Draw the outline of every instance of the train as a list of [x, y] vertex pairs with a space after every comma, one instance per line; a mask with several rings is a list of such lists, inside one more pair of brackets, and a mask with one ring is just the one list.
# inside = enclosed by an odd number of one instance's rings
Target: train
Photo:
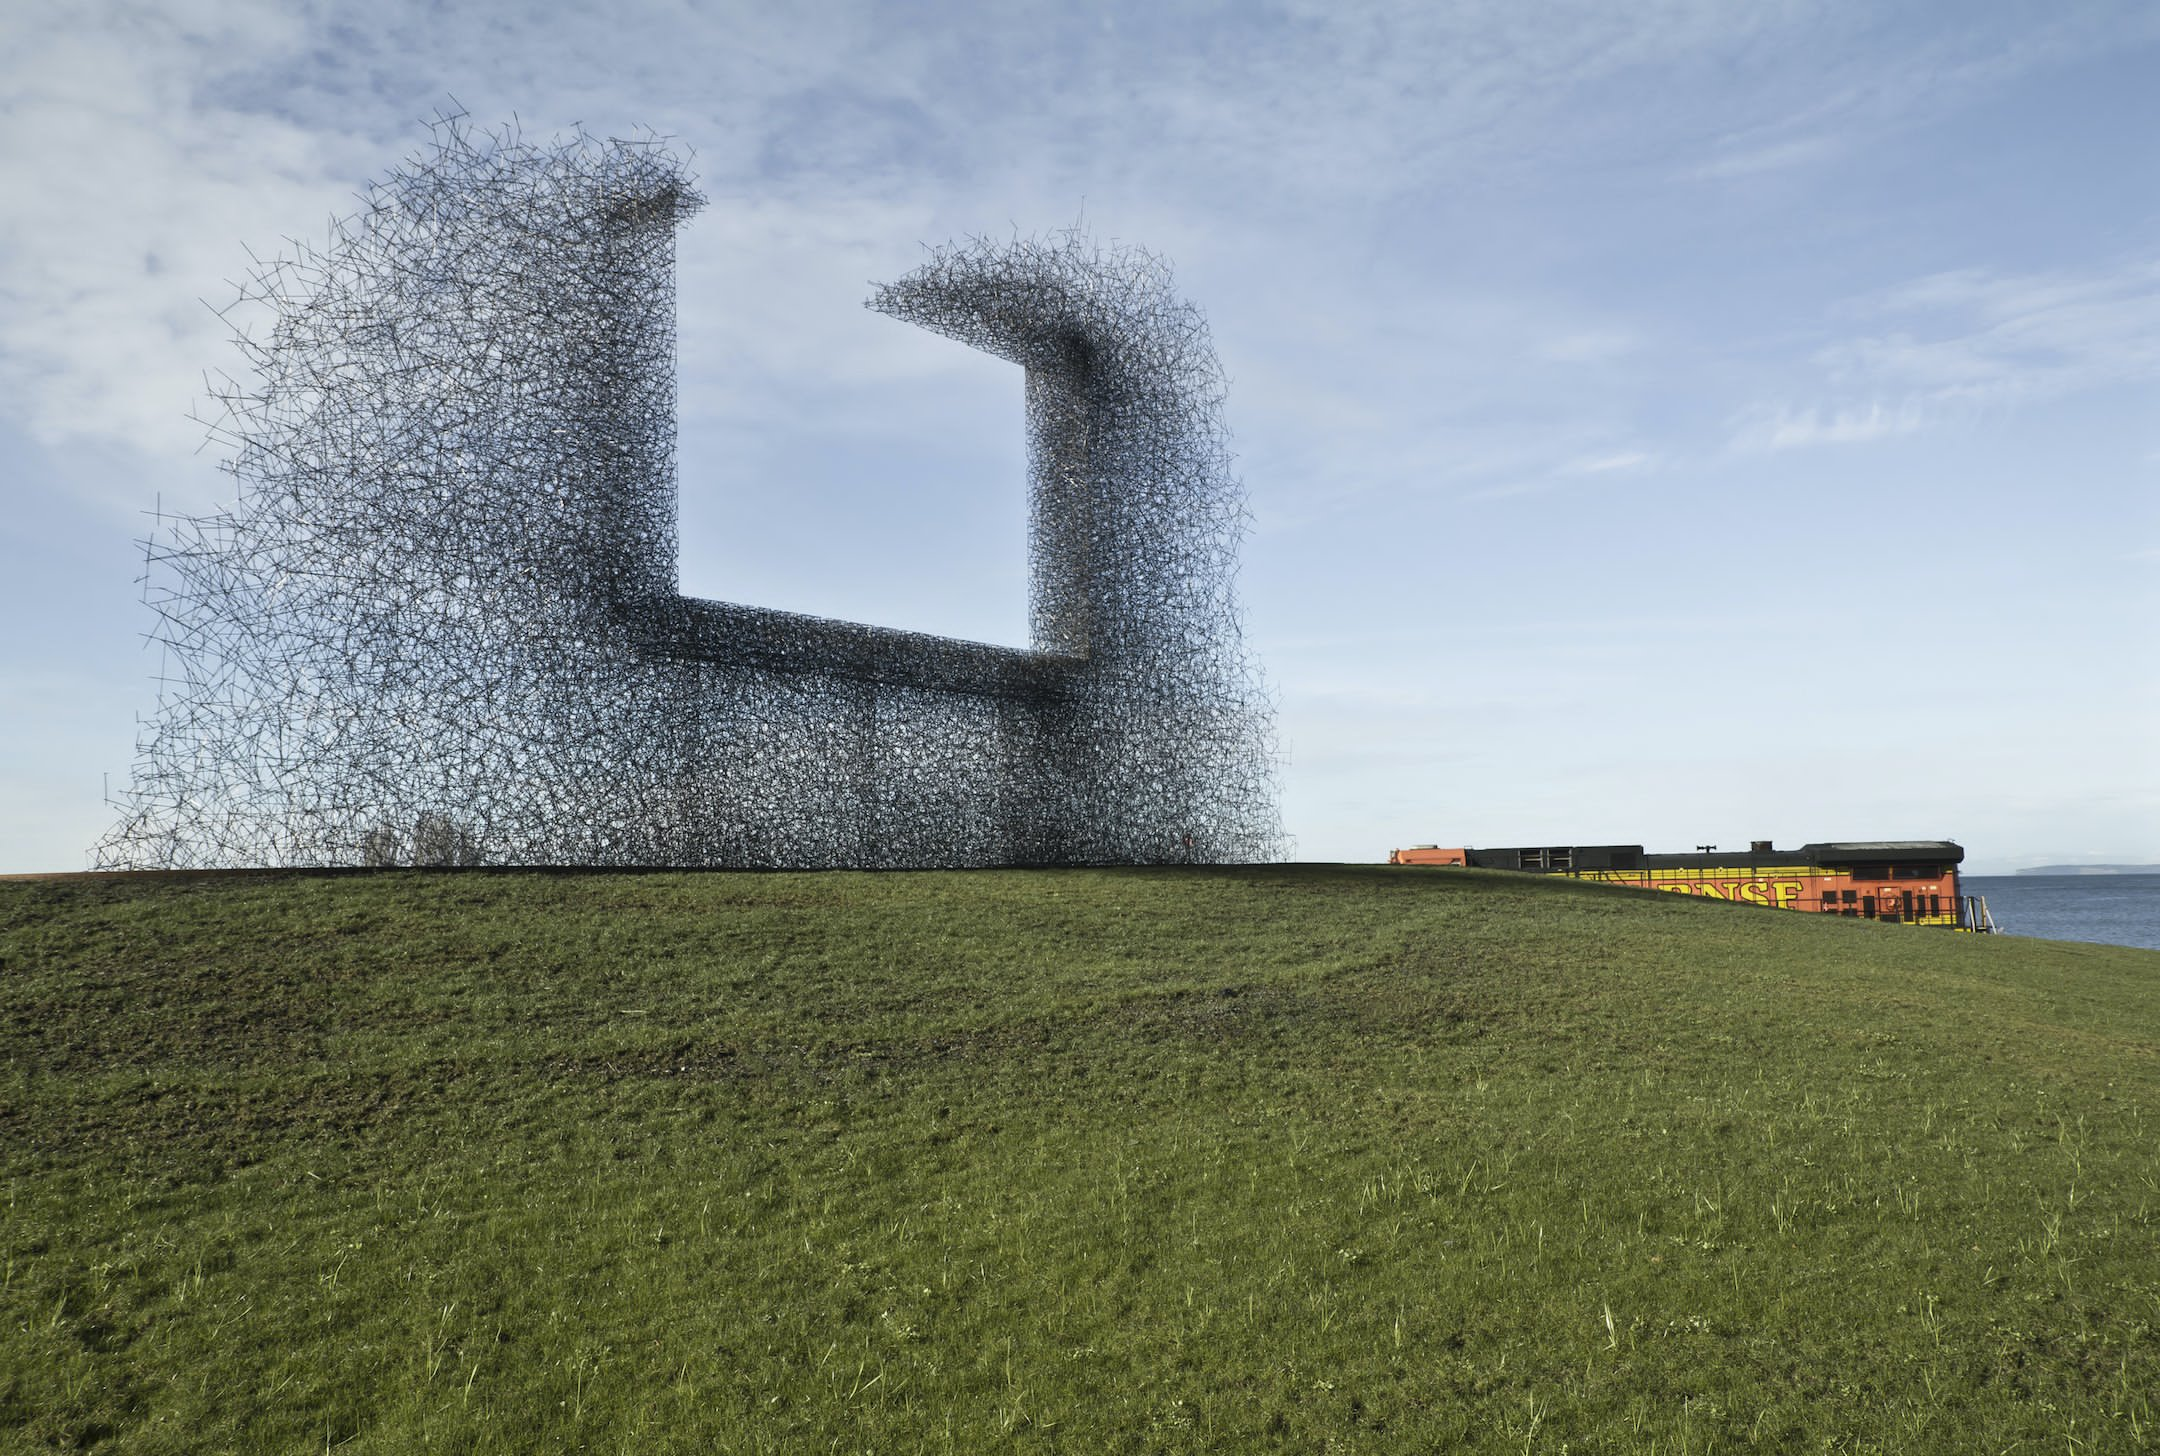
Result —
[[1965, 854], [1961, 846], [1946, 840], [1818, 842], [1780, 851], [1769, 841], [1753, 841], [1745, 854], [1702, 845], [1691, 853], [1650, 854], [1640, 845], [1552, 845], [1498, 848], [1419, 846], [1391, 851], [1390, 864], [1492, 869], [1563, 876], [1772, 908], [1988, 934], [1996, 929], [1983, 897], [1961, 894], [1958, 868]]

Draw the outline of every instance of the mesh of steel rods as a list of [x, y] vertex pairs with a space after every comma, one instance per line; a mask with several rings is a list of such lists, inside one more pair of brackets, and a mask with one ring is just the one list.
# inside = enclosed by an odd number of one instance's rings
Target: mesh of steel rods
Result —
[[1221, 426], [1222, 381], [1204, 323], [1155, 258], [1074, 235], [943, 248], [870, 305], [1023, 366], [1029, 426], [1033, 650], [1003, 648], [679, 596], [675, 576], [673, 235], [701, 203], [676, 158], [654, 139], [530, 143], [514, 132], [476, 134], [455, 116], [436, 123], [433, 147], [374, 185], [323, 246], [262, 266], [241, 294], [276, 320], [264, 335], [238, 338], [254, 377], [212, 393], [238, 496], [216, 515], [165, 518], [149, 543], [145, 590], [164, 664], [119, 823], [94, 852], [99, 866], [526, 864], [903, 867], [1257, 860], [1280, 854], [1270, 706], [1243, 640], [1233, 586], [1245, 515]]

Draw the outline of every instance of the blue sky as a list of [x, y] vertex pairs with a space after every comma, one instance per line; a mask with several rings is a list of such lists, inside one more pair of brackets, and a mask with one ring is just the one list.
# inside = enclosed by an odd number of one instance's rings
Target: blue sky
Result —
[[682, 579], [692, 593], [1007, 643], [1025, 639], [1020, 383], [1016, 370], [863, 310], [871, 284], [904, 273], [927, 242], [1073, 225], [1161, 252], [1212, 322], [1253, 519], [1242, 580], [1249, 629], [1280, 702], [1285, 817], [1303, 859], [1379, 859], [1395, 844], [1957, 837], [1980, 871], [2069, 860], [2160, 861], [2160, 341], [2160, 11], [2146, 4], [1598, 3], [622, 6], [612, 7], [17, 2], [0, 23], [0, 599], [0, 870], [81, 868], [156, 692], [134, 582], [146, 509], [201, 507], [224, 487], [190, 414], [206, 371], [238, 366], [211, 310], [258, 255], [320, 236], [362, 183], [425, 143], [425, 119], [448, 105], [535, 133], [656, 129], [691, 151], [710, 204], [680, 238]]

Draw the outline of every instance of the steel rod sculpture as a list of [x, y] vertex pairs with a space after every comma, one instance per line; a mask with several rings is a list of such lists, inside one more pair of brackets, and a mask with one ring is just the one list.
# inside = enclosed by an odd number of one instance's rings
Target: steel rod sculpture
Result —
[[869, 305], [1023, 366], [1030, 453], [1033, 650], [1011, 649], [680, 597], [675, 573], [673, 232], [701, 204], [677, 160], [655, 139], [529, 143], [515, 133], [474, 134], [456, 117], [437, 122], [433, 147], [372, 187], [326, 245], [262, 267], [242, 294], [275, 315], [266, 336], [238, 338], [256, 379], [213, 392], [238, 499], [217, 515], [165, 519], [147, 548], [146, 588], [166, 666], [119, 824], [95, 851], [101, 867], [449, 863], [905, 867], [1256, 860], [1279, 854], [1269, 705], [1242, 637], [1233, 586], [1244, 515], [1221, 424], [1222, 381], [1204, 323], [1153, 257], [1078, 236], [943, 248]]

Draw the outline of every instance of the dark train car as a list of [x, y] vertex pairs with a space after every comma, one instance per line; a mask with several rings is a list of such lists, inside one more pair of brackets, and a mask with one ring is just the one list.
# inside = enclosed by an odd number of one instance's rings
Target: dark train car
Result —
[[1756, 905], [1896, 923], [1980, 931], [1993, 930], [1983, 899], [1961, 895], [1957, 871], [1965, 851], [1952, 841], [1827, 841], [1779, 851], [1768, 841], [1755, 841], [1745, 854], [1711, 849], [1683, 854], [1649, 854], [1639, 845], [1550, 845], [1486, 849], [1425, 846], [1391, 852], [1389, 863], [1480, 868], [1558, 875]]

